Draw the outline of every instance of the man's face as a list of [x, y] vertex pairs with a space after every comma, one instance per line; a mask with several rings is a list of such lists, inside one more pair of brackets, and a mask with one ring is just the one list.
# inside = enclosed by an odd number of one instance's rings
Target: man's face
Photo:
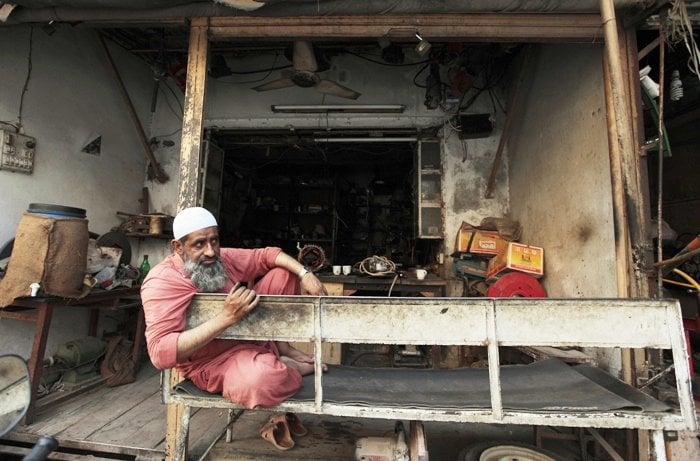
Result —
[[218, 228], [214, 226], [195, 231], [187, 235], [184, 244], [179, 241], [174, 241], [175, 251], [185, 260], [189, 260], [197, 264], [208, 265], [214, 264], [218, 260], [220, 252], [220, 248]]
[[220, 249], [218, 237], [218, 231], [216, 226], [189, 233], [183, 241], [173, 240], [172, 244], [175, 251], [180, 255], [184, 262], [183, 270], [200, 292], [218, 292], [224, 287], [228, 279], [220, 257]]

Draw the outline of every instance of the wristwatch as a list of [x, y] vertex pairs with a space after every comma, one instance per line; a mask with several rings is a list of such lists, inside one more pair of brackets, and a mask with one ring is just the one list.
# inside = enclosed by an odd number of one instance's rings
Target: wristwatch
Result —
[[304, 277], [306, 274], [310, 272], [310, 271], [305, 265], [298, 274], [298, 278], [300, 279]]

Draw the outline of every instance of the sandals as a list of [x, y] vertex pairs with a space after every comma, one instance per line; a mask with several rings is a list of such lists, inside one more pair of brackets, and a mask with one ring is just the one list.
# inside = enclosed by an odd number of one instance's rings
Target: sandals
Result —
[[278, 449], [283, 451], [288, 450], [294, 447], [295, 443], [291, 436], [303, 436], [308, 433], [308, 429], [304, 426], [299, 418], [294, 413], [288, 412], [286, 413], [278, 413], [270, 417], [259, 430], [261, 437], [265, 440], [269, 442]]
[[296, 414], [288, 412], [284, 414], [288, 428], [292, 435], [297, 436], [304, 436], [308, 434], [308, 430], [303, 424]]
[[259, 432], [262, 438], [269, 442], [279, 450], [288, 450], [294, 447], [295, 443], [291, 436], [288, 426], [284, 417], [280, 418], [276, 415], [272, 417], [260, 428]]

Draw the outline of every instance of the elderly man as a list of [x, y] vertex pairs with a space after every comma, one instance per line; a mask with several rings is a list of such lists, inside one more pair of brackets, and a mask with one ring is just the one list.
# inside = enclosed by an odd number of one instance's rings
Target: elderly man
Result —
[[[198, 387], [209, 392], [217, 393], [248, 408], [274, 406], [295, 394], [300, 388], [302, 375], [313, 373], [313, 358], [285, 342], [224, 340], [215, 338], [228, 327], [238, 322], [256, 307], [259, 294], [273, 294], [288, 295], [304, 293], [314, 295], [326, 295], [326, 290], [318, 278], [295, 259], [274, 247], [254, 249], [220, 248], [217, 223], [213, 215], [204, 208], [195, 207], [182, 210], [174, 219], [173, 226], [172, 254], [150, 270], [142, 285], [141, 294], [146, 322], [146, 336], [149, 355], [154, 365], [160, 369], [175, 367]], [[215, 317], [192, 329], [184, 330], [186, 313], [193, 295], [198, 292], [221, 292], [228, 293], [221, 312]], [[251, 289], [243, 283], [258, 280]]]

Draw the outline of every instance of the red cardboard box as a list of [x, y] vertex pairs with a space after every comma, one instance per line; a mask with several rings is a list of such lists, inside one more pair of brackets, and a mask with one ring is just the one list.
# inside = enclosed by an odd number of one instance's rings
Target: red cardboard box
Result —
[[518, 271], [526, 273], [538, 278], [542, 277], [544, 272], [544, 249], [540, 247], [531, 246], [513, 242], [509, 242], [506, 248], [496, 256], [489, 261], [486, 278], [488, 282], [492, 282], [498, 279], [502, 275], [510, 271]]

